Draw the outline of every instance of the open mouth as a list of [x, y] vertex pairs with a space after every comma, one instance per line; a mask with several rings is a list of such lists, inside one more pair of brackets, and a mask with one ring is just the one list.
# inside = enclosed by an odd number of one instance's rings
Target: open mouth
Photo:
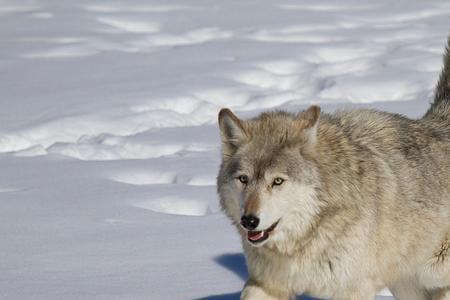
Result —
[[248, 241], [254, 244], [257, 244], [262, 242], [268, 239], [270, 235], [274, 230], [278, 224], [279, 222], [279, 220], [278, 220], [265, 230], [261, 231], [248, 231], [247, 233], [247, 237]]

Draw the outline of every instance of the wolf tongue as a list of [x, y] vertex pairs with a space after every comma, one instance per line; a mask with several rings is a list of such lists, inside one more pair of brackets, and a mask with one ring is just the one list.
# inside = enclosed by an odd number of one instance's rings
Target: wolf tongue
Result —
[[262, 238], [263, 238], [264, 234], [264, 232], [262, 231], [259, 231], [255, 232], [248, 232], [248, 238], [252, 241], [256, 241]]

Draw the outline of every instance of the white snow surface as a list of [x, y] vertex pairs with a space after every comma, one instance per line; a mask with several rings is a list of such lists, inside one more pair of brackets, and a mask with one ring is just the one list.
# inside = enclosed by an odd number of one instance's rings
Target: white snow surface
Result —
[[237, 300], [247, 274], [238, 235], [220, 211], [215, 190], [215, 179], [220, 161], [217, 113], [221, 107], [229, 107], [242, 117], [249, 117], [268, 109], [283, 109], [296, 112], [314, 103], [329, 112], [346, 107], [371, 107], [418, 117], [424, 113], [432, 96], [450, 23], [450, 3], [446, 1], [395, 0], [363, 1], [350, 0], [332, 1], [281, 0], [277, 1], [235, 0], [123, 0], [0, 0], [0, 274], [0, 299], [106, 299]]

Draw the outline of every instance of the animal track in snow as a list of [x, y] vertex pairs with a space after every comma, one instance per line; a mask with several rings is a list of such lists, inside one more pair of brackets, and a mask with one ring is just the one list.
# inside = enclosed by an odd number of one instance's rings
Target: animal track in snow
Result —
[[176, 182], [176, 174], [171, 172], [157, 172], [145, 170], [128, 170], [120, 172], [111, 176], [110, 175], [110, 179], [114, 181], [134, 185], [141, 185], [162, 184], [170, 184]]

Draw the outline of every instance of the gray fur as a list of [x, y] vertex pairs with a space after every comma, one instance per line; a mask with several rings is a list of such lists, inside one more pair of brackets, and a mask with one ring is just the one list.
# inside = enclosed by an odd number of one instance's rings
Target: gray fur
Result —
[[[333, 299], [373, 299], [377, 291], [386, 286], [390, 287], [398, 300], [450, 300], [450, 60], [449, 46], [446, 52], [444, 68], [439, 80], [434, 104], [422, 119], [412, 120], [400, 115], [372, 110], [341, 111], [333, 115], [323, 114], [315, 106], [297, 115], [285, 112], [269, 112], [249, 120], [239, 120], [230, 110], [222, 110], [219, 116], [222, 139], [222, 162], [218, 177], [218, 190], [222, 208], [241, 234], [250, 276], [241, 296], [242, 300], [286, 300], [301, 292]], [[248, 232], [239, 225], [241, 215], [250, 213], [259, 216], [262, 222], [257, 229], [263, 231], [279, 219], [279, 223], [268, 239], [258, 246], [247, 241]], [[281, 176], [286, 181], [280, 186], [273, 186], [273, 179]], [[243, 174], [249, 177], [248, 183], [244, 184], [237, 179]]]

